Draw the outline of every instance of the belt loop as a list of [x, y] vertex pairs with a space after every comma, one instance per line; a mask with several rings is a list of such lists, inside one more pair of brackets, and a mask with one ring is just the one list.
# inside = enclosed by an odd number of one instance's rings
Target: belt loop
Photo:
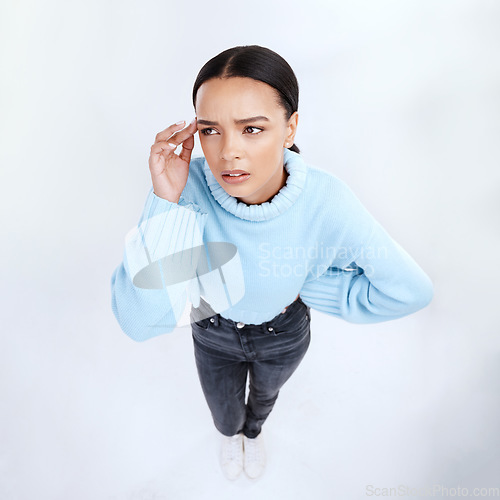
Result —
[[215, 321], [213, 322], [215, 326], [219, 326], [219, 314], [217, 314], [211, 318]]

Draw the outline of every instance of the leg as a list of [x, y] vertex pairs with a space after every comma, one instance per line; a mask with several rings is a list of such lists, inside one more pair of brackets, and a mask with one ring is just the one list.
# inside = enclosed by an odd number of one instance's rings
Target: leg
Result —
[[250, 389], [247, 406], [247, 416], [243, 433], [250, 438], [254, 438], [260, 433], [263, 424], [271, 412], [278, 397], [280, 389], [295, 371], [307, 352], [310, 342], [310, 319], [309, 308], [302, 303], [295, 306], [289, 317], [271, 323], [274, 333], [267, 334], [265, 339], [259, 339], [256, 343], [260, 343], [259, 350], [260, 358], [250, 363]]
[[271, 412], [278, 397], [280, 389], [293, 373], [296, 369], [305, 355], [305, 350], [299, 357], [286, 361], [284, 366], [283, 361], [272, 360], [261, 362], [255, 362], [250, 365], [250, 383], [245, 427], [243, 431], [246, 436], [250, 438], [256, 437], [261, 431], [261, 427]]
[[225, 353], [220, 352], [197, 341], [194, 332], [196, 325], [192, 325], [195, 358], [201, 386], [216, 428], [225, 436], [232, 436], [242, 431], [246, 417], [245, 393], [248, 369], [248, 362], [232, 358]]

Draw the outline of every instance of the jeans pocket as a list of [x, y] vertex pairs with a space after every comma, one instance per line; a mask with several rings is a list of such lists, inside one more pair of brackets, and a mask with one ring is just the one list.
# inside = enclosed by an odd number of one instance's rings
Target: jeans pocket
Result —
[[[294, 336], [292, 335], [303, 333], [307, 325], [310, 321], [310, 318], [307, 306], [302, 302], [293, 304], [293, 308], [291, 307], [282, 315], [278, 317], [280, 319], [268, 321], [268, 328], [269, 332], [275, 335], [287, 335]], [[269, 327], [273, 329], [269, 330]]]
[[211, 317], [202, 318], [198, 315], [199, 316], [195, 316], [192, 312], [190, 316], [190, 321], [192, 325], [198, 327], [198, 329], [206, 330], [210, 327], [211, 323]]
[[209, 319], [205, 319], [200, 321], [195, 321], [194, 324], [200, 328], [204, 330], [206, 330], [209, 328], [210, 324], [210, 323]]

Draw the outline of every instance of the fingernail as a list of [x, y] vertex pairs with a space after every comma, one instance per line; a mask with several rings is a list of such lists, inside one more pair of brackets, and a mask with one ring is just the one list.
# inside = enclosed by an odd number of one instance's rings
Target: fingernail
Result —
[[167, 143], [168, 145], [169, 146], [173, 148], [175, 148], [178, 146], [176, 145], [171, 143]]
[[183, 120], [176, 122], [175, 125], [180, 125], [186, 122]]
[[196, 117], [194, 117], [192, 121], [189, 123], [192, 124], [196, 121]]

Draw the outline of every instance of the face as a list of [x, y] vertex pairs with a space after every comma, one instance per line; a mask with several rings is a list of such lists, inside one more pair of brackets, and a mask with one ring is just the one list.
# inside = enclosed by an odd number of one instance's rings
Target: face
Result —
[[[297, 111], [286, 121], [285, 110], [279, 103], [276, 89], [265, 83], [248, 78], [238, 77], [224, 78], [213, 78], [200, 85], [196, 99], [197, 124], [201, 146], [208, 164], [215, 178], [228, 194], [247, 204], [259, 204], [270, 200], [286, 183], [287, 174], [283, 162], [284, 148], [293, 145], [298, 121]], [[239, 177], [224, 175], [230, 172], [240, 170], [247, 173]]]

